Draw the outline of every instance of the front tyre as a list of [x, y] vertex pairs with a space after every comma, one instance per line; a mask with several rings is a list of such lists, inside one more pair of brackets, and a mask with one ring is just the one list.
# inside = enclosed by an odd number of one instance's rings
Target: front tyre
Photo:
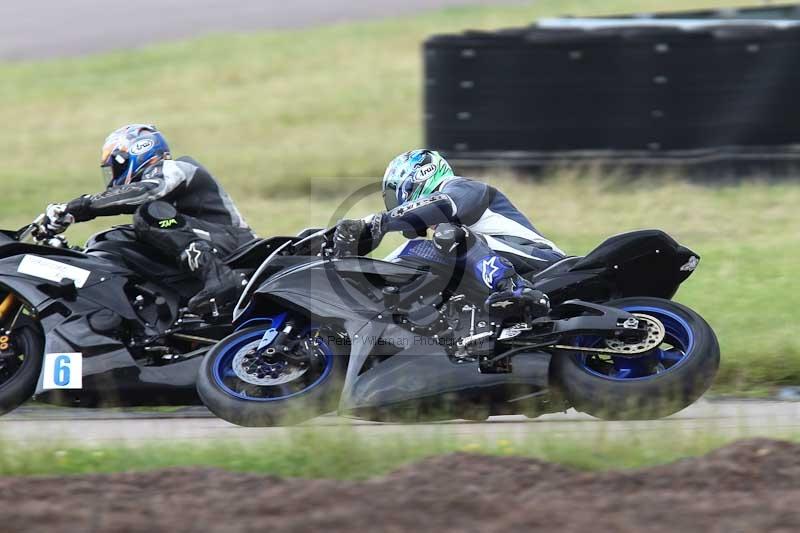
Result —
[[44, 345], [43, 339], [39, 330], [32, 322], [24, 326], [16, 328], [12, 332], [7, 332], [0, 326], [0, 415], [5, 414], [15, 409], [30, 399], [34, 394], [42, 366]]
[[[712, 328], [693, 310], [672, 301], [657, 298], [636, 297], [610, 301], [606, 305], [660, 320], [666, 332], [662, 344], [636, 358], [630, 358], [586, 352], [561, 351], [553, 355], [551, 366], [551, 377], [569, 402], [578, 410], [608, 420], [661, 418], [679, 411], [695, 402], [711, 385], [719, 367], [720, 353], [718, 342]], [[576, 340], [577, 346], [600, 347], [605, 341], [593, 336]]]
[[[217, 416], [229, 422], [242, 426], [258, 427], [295, 424], [334, 410], [337, 406], [347, 362], [345, 354], [337, 353], [338, 343], [330, 341], [338, 337], [325, 335], [317, 329], [307, 328], [281, 345], [259, 350], [262, 339], [270, 329], [270, 325], [260, 325], [238, 331], [224, 339], [205, 355], [198, 374], [197, 390], [204, 404]], [[280, 357], [286, 345], [288, 357]]]

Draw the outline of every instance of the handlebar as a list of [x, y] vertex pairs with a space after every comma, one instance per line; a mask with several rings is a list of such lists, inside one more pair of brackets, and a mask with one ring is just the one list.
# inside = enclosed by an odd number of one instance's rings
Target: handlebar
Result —
[[317, 255], [328, 244], [332, 243], [332, 238], [336, 228], [335, 226], [330, 228], [320, 230], [301, 239], [292, 245], [292, 255]]
[[69, 248], [68, 242], [62, 237], [57, 236], [53, 234], [47, 229], [46, 224], [47, 218], [46, 214], [40, 214], [28, 225], [20, 229], [17, 235], [18, 242], [34, 242], [37, 244], [49, 246], [57, 248]]
[[[324, 257], [343, 257], [365, 255], [373, 250], [371, 232], [363, 231], [368, 228], [363, 220], [342, 220], [336, 225], [327, 229], [320, 230], [294, 243], [290, 251], [290, 255], [318, 255]], [[355, 238], [351, 244], [335, 243], [334, 236], [340, 228], [345, 236], [351, 234]]]
[[31, 223], [20, 230], [17, 236], [17, 240], [21, 242], [25, 242], [32, 238], [38, 241], [41, 234], [46, 233], [46, 228], [44, 228], [44, 223], [46, 219], [46, 214], [41, 214]]

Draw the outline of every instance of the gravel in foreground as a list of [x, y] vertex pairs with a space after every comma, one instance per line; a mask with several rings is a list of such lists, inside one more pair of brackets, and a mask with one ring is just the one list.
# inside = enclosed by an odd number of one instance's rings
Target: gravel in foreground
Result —
[[532, 459], [459, 453], [432, 458], [365, 482], [292, 479], [208, 469], [173, 469], [140, 473], [54, 477], [0, 477], [0, 513], [5, 531], [104, 531], [129, 532], [238, 531], [482, 531], [618, 531], [622, 532], [661, 531], [798, 531], [800, 524], [800, 445], [779, 441], [758, 439], [738, 442], [698, 458], [685, 459], [669, 465], [630, 471], [584, 472]]

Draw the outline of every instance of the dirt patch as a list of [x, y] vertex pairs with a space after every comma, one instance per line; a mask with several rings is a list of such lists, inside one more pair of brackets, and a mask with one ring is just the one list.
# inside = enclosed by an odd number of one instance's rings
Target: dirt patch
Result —
[[587, 473], [531, 459], [458, 454], [433, 458], [365, 482], [290, 479], [206, 469], [174, 469], [150, 472], [51, 478], [0, 478], [0, 513], [3, 531], [112, 531], [118, 532], [251, 531], [324, 531], [328, 532], [379, 531], [565, 531], [673, 532], [796, 531], [800, 528], [800, 445], [761, 439], [740, 442], [699, 458], [688, 459], [669, 465], [640, 470]]

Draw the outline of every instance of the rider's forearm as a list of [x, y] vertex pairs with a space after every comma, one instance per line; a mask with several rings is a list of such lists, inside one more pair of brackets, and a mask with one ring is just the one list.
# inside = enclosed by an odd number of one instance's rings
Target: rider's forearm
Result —
[[113, 216], [127, 214], [132, 214], [138, 206], [129, 204], [108, 202], [101, 198], [99, 200], [96, 195], [91, 196], [85, 195], [68, 202], [66, 212], [74, 216], [76, 222], [83, 222], [91, 220], [98, 217], [107, 216]]
[[90, 207], [91, 201], [89, 195], [84, 195], [73, 200], [66, 204], [66, 212], [74, 217], [75, 222], [85, 222], [94, 219], [97, 215], [93, 214]]
[[448, 222], [457, 223], [458, 210], [456, 204], [447, 194], [438, 193], [426, 198], [405, 204], [385, 214], [382, 221], [386, 232], [405, 231], [413, 231], [420, 232], [435, 225]]
[[139, 206], [148, 201], [157, 200], [163, 197], [163, 188], [157, 182], [141, 182], [112, 188], [96, 195], [85, 195], [75, 199], [67, 204], [67, 212], [75, 217], [76, 222], [81, 222], [91, 220], [97, 217], [130, 214], [134, 213]]

